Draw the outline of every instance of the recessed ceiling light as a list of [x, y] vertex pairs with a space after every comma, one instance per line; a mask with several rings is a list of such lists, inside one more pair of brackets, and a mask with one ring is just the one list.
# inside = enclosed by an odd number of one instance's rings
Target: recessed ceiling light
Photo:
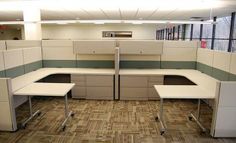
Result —
[[76, 20], [80, 20], [79, 16], [78, 18], [77, 16]]
[[16, 21], [20, 21], [22, 19], [17, 18]]
[[139, 18], [139, 20], [143, 20], [143, 18]]

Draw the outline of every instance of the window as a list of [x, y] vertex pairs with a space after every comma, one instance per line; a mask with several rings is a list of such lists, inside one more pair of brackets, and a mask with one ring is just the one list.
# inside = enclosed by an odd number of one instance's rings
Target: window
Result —
[[197, 41], [200, 37], [200, 24], [194, 24], [193, 27], [193, 39], [197, 39]]
[[231, 20], [231, 16], [226, 16], [228, 17], [217, 18], [216, 23], [217, 21], [215, 37], [214, 49], [217, 50], [227, 51], [228, 49], [229, 40], [230, 28]]
[[186, 40], [189, 39], [190, 39], [191, 25], [190, 24], [186, 24], [185, 38]]
[[204, 25], [203, 26], [202, 40], [205, 41], [206, 41], [207, 45], [207, 48], [210, 49], [211, 49], [212, 39], [212, 33], [213, 25], [209, 24], [206, 24]]

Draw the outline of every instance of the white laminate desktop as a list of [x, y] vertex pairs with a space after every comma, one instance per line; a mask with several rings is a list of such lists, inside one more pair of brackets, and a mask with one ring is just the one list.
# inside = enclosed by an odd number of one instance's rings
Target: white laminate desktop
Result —
[[23, 96], [27, 95], [36, 96], [64, 96], [73, 88], [75, 84], [73, 83], [32, 83], [20, 89], [15, 92], [14, 93], [15, 96]]
[[28, 73], [18, 77], [12, 79], [12, 90], [13, 92], [20, 89], [21, 88], [27, 85], [35, 82], [43, 78], [53, 74], [78, 74], [95, 75], [114, 75], [115, 73], [116, 72], [112, 69], [101, 69], [83, 68], [41, 68], [41, 69]]
[[154, 86], [160, 97], [160, 98], [165, 99], [213, 99], [215, 98], [215, 94], [213, 94], [207, 90], [200, 87], [196, 85], [154, 85]]

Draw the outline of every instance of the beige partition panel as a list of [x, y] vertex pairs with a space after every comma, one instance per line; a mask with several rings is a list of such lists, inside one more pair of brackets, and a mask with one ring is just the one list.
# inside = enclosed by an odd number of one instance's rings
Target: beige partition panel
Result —
[[27, 64], [32, 63], [37, 61], [41, 61], [42, 59], [41, 47], [36, 47], [38, 48], [24, 48], [23, 51], [23, 56], [24, 64]]
[[37, 40], [7, 40], [6, 42], [7, 50], [13, 49], [24, 48], [40, 47], [41, 47], [41, 41]]
[[12, 50], [8, 50], [3, 52], [4, 55], [5, 69], [10, 69], [15, 67], [22, 66], [24, 64], [23, 59], [23, 50], [21, 49], [16, 49]]
[[79, 54], [114, 54], [115, 52], [115, 50], [116, 44], [114, 40], [76, 40], [78, 41], [74, 41], [74, 53]]
[[69, 40], [46, 40], [42, 41], [42, 42], [43, 60], [76, 60], [76, 56], [73, 52], [73, 41]]
[[230, 66], [230, 73], [234, 75], [236, 75], [236, 53], [231, 53], [231, 57]]
[[231, 53], [227, 52], [218, 51], [214, 51], [214, 57], [213, 64], [212, 75], [213, 77], [222, 81], [228, 81], [229, 79], [230, 64], [231, 60]]
[[4, 56], [2, 51], [0, 51], [0, 71], [4, 71], [5, 69], [5, 67], [4, 64], [5, 66], [4, 61]]
[[213, 50], [208, 49], [198, 48], [197, 53], [197, 62], [204, 64], [211, 67], [213, 66], [214, 52]]
[[0, 50], [6, 50], [6, 46], [5, 41], [0, 41]]
[[213, 67], [221, 70], [227, 72], [229, 72], [230, 68], [231, 53], [227, 52], [219, 51], [214, 51]]
[[196, 61], [197, 57], [197, 50], [198, 42], [194, 41], [164, 41], [163, 52], [163, 54], [161, 56], [161, 60], [164, 61]]
[[163, 41], [149, 40], [119, 40], [118, 43], [120, 49], [120, 53], [123, 54], [129, 54], [140, 55], [138, 54], [145, 55], [158, 55], [162, 54], [163, 50]]
[[13, 104], [13, 99], [11, 89], [11, 83], [10, 79], [4, 78], [0, 78], [0, 130], [3, 131], [15, 131], [17, 128], [15, 114], [15, 110]]

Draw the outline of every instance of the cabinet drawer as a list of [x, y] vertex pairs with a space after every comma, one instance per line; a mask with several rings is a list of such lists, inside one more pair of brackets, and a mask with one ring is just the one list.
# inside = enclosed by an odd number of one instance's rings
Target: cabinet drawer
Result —
[[86, 87], [82, 87], [76, 86], [72, 89], [72, 97], [75, 98], [86, 98]]
[[149, 88], [153, 87], [155, 85], [163, 85], [163, 82], [149, 82], [148, 85]]
[[147, 88], [121, 88], [120, 91], [120, 99], [123, 100], [127, 100], [131, 99], [134, 100], [138, 99], [137, 100], [141, 99], [146, 100], [148, 99], [147, 90]]
[[73, 80], [74, 83], [79, 82], [83, 82], [81, 81], [85, 82], [85, 75], [78, 75], [72, 74], [71, 77], [71, 83]]
[[109, 86], [113, 87], [113, 76], [109, 76], [111, 75], [107, 76], [86, 76], [86, 82], [87, 86]]
[[148, 79], [146, 76], [121, 76], [120, 79], [120, 87], [147, 87]]
[[109, 100], [113, 100], [113, 88], [111, 87], [87, 87], [87, 92], [86, 99], [96, 99]]
[[164, 76], [160, 75], [158, 76], [149, 76], [149, 82], [163, 82], [164, 80]]
[[148, 99], [151, 100], [159, 100], [160, 98], [154, 87], [150, 88], [148, 88]]

